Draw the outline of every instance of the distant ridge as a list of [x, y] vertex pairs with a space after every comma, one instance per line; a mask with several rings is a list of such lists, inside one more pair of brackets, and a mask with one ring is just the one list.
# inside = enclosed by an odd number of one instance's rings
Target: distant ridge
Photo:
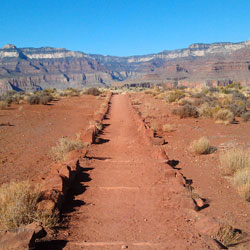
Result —
[[135, 85], [152, 84], [160, 84], [171, 87], [183, 86], [214, 86], [223, 84], [227, 84], [234, 81], [240, 81], [245, 85], [250, 85], [250, 38], [248, 41], [236, 43], [225, 42], [208, 44], [202, 43], [191, 44], [188, 48], [173, 50], [166, 50], [159, 53], [137, 56], [120, 57], [116, 56], [106, 56], [95, 54], [88, 54], [77, 51], [72, 51], [62, 48], [45, 47], [39, 48], [18, 48], [12, 44], [7, 44], [0, 49], [0, 92], [5, 92], [13, 89], [26, 90], [33, 90], [54, 87], [59, 88], [91, 86], [105, 86], [131, 84]]

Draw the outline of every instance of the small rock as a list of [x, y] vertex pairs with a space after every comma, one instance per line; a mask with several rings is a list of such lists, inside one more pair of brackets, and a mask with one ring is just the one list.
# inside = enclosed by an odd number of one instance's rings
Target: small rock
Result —
[[121, 249], [127, 249], [129, 247], [127, 245], [123, 245], [122, 244]]

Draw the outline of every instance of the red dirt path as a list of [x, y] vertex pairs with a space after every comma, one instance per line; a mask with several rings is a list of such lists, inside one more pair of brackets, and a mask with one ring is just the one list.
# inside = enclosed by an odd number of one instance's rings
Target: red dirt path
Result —
[[[128, 95], [116, 95], [112, 97], [110, 114], [104, 124], [105, 128], [99, 144], [92, 145], [87, 160], [82, 161], [83, 174], [80, 179], [81, 185], [76, 184], [74, 190], [75, 196], [73, 200], [67, 204], [66, 210], [70, 219], [66, 229], [60, 231], [57, 238], [57, 242], [64, 242], [64, 249], [106, 249], [111, 250], [116, 249], [140, 249], [144, 250], [151, 249], [159, 250], [168, 249], [214, 249], [212, 243], [199, 234], [195, 227], [193, 218], [190, 213], [191, 209], [186, 209], [181, 202], [185, 202], [188, 198], [172, 185], [165, 176], [165, 171], [171, 168], [161, 160], [154, 159], [154, 147], [145, 144], [141, 131], [138, 131], [132, 109], [128, 104]], [[50, 247], [47, 249], [62, 249]]]

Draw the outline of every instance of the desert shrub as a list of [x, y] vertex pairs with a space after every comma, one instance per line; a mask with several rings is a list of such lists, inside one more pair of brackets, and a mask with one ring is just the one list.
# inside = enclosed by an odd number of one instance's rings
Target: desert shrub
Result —
[[92, 87], [94, 88], [89, 88], [86, 90], [86, 94], [89, 95], [97, 96], [101, 94], [101, 90], [100, 92], [97, 88]]
[[168, 92], [165, 98], [165, 100], [169, 103], [175, 102], [179, 100], [184, 97], [185, 97], [185, 95], [184, 91], [180, 90], [176, 90]]
[[6, 101], [0, 101], [0, 110], [6, 109], [8, 106], [8, 102]]
[[218, 92], [219, 91], [218, 88], [214, 87], [209, 87], [208, 91], [212, 93]]
[[213, 117], [217, 123], [221, 123], [228, 124], [233, 123], [234, 119], [234, 115], [233, 114], [230, 110], [226, 109], [219, 109], [218, 112], [213, 115]]
[[33, 187], [26, 181], [22, 182], [13, 182], [9, 184], [3, 184], [0, 188], [0, 229], [5, 230], [14, 229], [22, 225], [25, 225], [33, 222], [34, 221], [38, 221], [42, 222], [46, 226], [51, 227], [55, 226], [58, 222], [59, 218], [57, 212], [40, 211], [37, 209], [37, 205], [41, 197], [41, 193], [38, 186]]
[[235, 115], [233, 116], [239, 117], [245, 113], [247, 112], [246, 107], [245, 105], [230, 104], [230, 105], [227, 106], [227, 108]]
[[192, 97], [200, 99], [199, 98], [207, 97], [204, 95], [206, 94], [201, 93], [194, 93], [193, 92]]
[[68, 88], [63, 91], [59, 92], [59, 95], [62, 96], [68, 96], [73, 97], [78, 96], [80, 95], [80, 91], [77, 89], [72, 88]]
[[60, 162], [64, 160], [67, 153], [74, 150], [79, 150], [86, 146], [82, 141], [78, 140], [72, 140], [62, 137], [59, 141], [56, 145], [57, 146], [52, 147], [50, 155], [55, 161]]
[[234, 89], [238, 90], [242, 88], [242, 87], [240, 82], [234, 82], [225, 86], [225, 89]]
[[199, 117], [199, 113], [196, 107], [190, 104], [186, 104], [183, 106], [173, 110], [172, 113], [179, 116], [181, 118], [192, 117], [196, 118]]
[[239, 100], [243, 102], [246, 102], [247, 100], [247, 99], [244, 94], [240, 93], [242, 92], [235, 92], [237, 91], [233, 92], [232, 97], [233, 101]]
[[245, 150], [237, 148], [234, 148], [225, 152], [220, 155], [220, 166], [225, 174], [228, 175], [232, 175], [238, 171], [246, 168], [250, 169], [250, 150]]
[[233, 228], [232, 226], [226, 224], [222, 226], [221, 226], [218, 231], [216, 236], [215, 239], [219, 242], [225, 247], [227, 248], [234, 245], [239, 243], [241, 235], [240, 231]]
[[193, 101], [193, 105], [196, 106], [200, 106], [205, 103], [209, 103], [213, 101], [212, 100], [210, 97], [204, 96], [200, 98], [195, 98]]
[[35, 104], [39, 104], [40, 103], [40, 99], [39, 96], [35, 95], [31, 95], [33, 96], [27, 96], [29, 97], [25, 98], [29, 104], [34, 105]]
[[142, 103], [138, 100], [133, 100], [132, 103], [134, 105], [140, 105]]
[[250, 164], [249, 167], [244, 167], [246, 168], [241, 169], [235, 173], [234, 178], [234, 184], [237, 186], [245, 185], [248, 184], [250, 188]]
[[250, 108], [250, 102], [249, 98], [246, 102], [246, 107], [249, 108]]
[[241, 116], [244, 122], [250, 121], [250, 111], [243, 113]]
[[241, 197], [245, 199], [246, 201], [250, 202], [250, 185], [248, 182], [247, 184], [241, 185], [237, 187], [237, 189]]
[[162, 130], [165, 132], [172, 132], [176, 130], [176, 126], [172, 124], [165, 124], [162, 126]]
[[193, 102], [194, 101], [190, 98], [183, 98], [178, 101], [178, 105], [183, 106], [187, 104], [192, 104]]
[[210, 144], [210, 142], [206, 137], [202, 137], [198, 140], [196, 140], [191, 143], [190, 147], [192, 151], [198, 154], [208, 154], [212, 152], [212, 148]]
[[50, 88], [46, 89], [44, 89], [43, 88], [42, 93], [46, 95], [50, 95], [56, 93], [57, 91], [57, 89], [55, 88], [52, 89]]
[[199, 108], [199, 112], [200, 116], [209, 118], [213, 118], [216, 113], [220, 110], [220, 107], [216, 106], [214, 107], [209, 104], [209, 103], [206, 103], [202, 104]]
[[52, 101], [53, 99], [53, 97], [52, 96], [48, 94], [49, 95], [40, 95], [39, 98], [39, 103], [45, 105]]

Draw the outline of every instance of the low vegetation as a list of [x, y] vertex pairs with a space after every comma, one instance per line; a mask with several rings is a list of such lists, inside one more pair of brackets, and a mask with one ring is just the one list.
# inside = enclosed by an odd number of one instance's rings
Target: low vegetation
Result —
[[249, 88], [242, 87], [240, 83], [236, 82], [223, 87], [190, 88], [183, 88], [165, 89], [162, 87], [156, 87], [152, 89], [148, 89], [143, 92], [149, 94], [156, 98], [167, 102], [173, 104], [180, 106], [172, 110], [173, 114], [177, 115], [181, 118], [193, 117], [195, 118], [202, 117], [214, 119], [216, 123], [227, 124], [225, 125], [234, 123], [236, 117], [242, 118], [242, 121], [246, 122], [250, 120], [250, 93]]
[[196, 107], [191, 104], [185, 104], [185, 105], [173, 110], [172, 114], [177, 115], [181, 118], [185, 118], [190, 117], [198, 118], [199, 117], [199, 113]]
[[238, 244], [240, 240], [241, 236], [241, 235], [240, 231], [233, 228], [232, 226], [225, 224], [225, 225], [220, 227], [219, 231], [218, 231], [216, 236], [215, 239], [222, 244], [223, 244], [223, 246], [227, 248], [234, 245]]
[[241, 115], [242, 118], [244, 122], [250, 121], [250, 111], [247, 112]]
[[6, 109], [8, 106], [8, 102], [6, 101], [0, 101], [0, 110]]
[[101, 90], [100, 92], [97, 88], [92, 87], [94, 88], [88, 88], [85, 92], [85, 94], [96, 96], [99, 96], [101, 94]]
[[219, 109], [218, 112], [215, 113], [214, 116], [213, 116], [217, 124], [218, 123], [229, 124], [233, 123], [234, 119], [234, 115], [233, 114], [230, 110], [226, 109]]
[[250, 201], [250, 149], [244, 149], [234, 148], [225, 152], [220, 155], [220, 166], [223, 170], [224, 174], [233, 176], [234, 183], [238, 190], [241, 196], [245, 198], [248, 201]]
[[31, 92], [22, 92], [10, 91], [4, 94], [0, 94], [0, 109], [4, 109], [11, 105], [12, 103], [17, 104], [22, 104], [27, 103], [32, 105], [36, 105], [41, 104], [46, 105], [50, 103], [51, 101], [66, 97], [76, 97], [82, 95], [89, 94], [87, 95], [101, 96], [107, 90], [95, 88], [87, 88], [89, 89], [84, 88], [81, 90], [73, 88], [68, 88], [64, 90], [57, 89], [53, 88], [55, 89], [47, 89]]
[[64, 161], [67, 153], [74, 150], [79, 150], [85, 147], [87, 147], [88, 146], [84, 143], [78, 138], [75, 140], [71, 140], [68, 138], [64, 137], [60, 139], [56, 145], [57, 146], [52, 147], [50, 155], [55, 161], [60, 162]]
[[196, 140], [193, 141], [190, 146], [192, 152], [193, 152], [197, 154], [208, 154], [214, 152], [213, 147], [211, 147], [210, 142], [206, 137], [201, 137], [200, 139]]
[[31, 186], [29, 182], [25, 181], [21, 182], [13, 182], [9, 184], [3, 184], [0, 188], [0, 230], [7, 230], [14, 229], [22, 225], [26, 225], [31, 223], [35, 221], [39, 221], [46, 227], [52, 228], [58, 225], [59, 220], [59, 216], [58, 211], [39, 210], [37, 206], [41, 197], [41, 193], [38, 186]]

